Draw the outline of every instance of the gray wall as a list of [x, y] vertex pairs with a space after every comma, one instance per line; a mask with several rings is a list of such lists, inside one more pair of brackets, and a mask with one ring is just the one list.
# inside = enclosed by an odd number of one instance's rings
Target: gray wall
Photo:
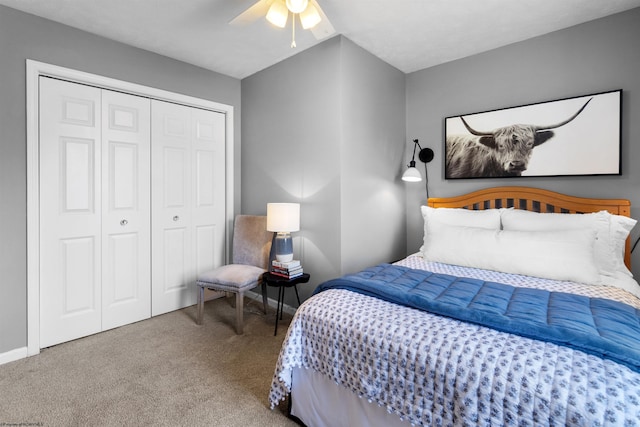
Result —
[[404, 74], [373, 56], [343, 37], [338, 36], [271, 67], [242, 80], [243, 127], [242, 168], [242, 208], [244, 213], [265, 214], [267, 202], [299, 202], [301, 206], [301, 231], [294, 234], [294, 251], [312, 277], [311, 285], [301, 287], [301, 298], [309, 295], [317, 283], [377, 262], [390, 261], [404, 253], [404, 187], [399, 183], [400, 163], [403, 154], [405, 121]]
[[392, 261], [402, 256], [406, 245], [405, 233], [405, 188], [400, 180], [405, 138], [405, 75], [367, 52], [344, 37], [341, 46], [341, 95], [340, 102], [342, 137], [341, 150], [341, 234], [342, 274], [358, 271], [375, 263]]
[[[640, 218], [640, 101], [640, 7], [630, 11], [580, 25], [481, 54], [412, 73], [407, 76], [407, 139], [419, 138], [422, 143], [434, 149], [436, 156], [433, 162], [429, 163], [430, 197], [452, 196], [487, 187], [505, 185], [534, 186], [578, 196], [602, 198], [630, 198], [632, 205], [631, 217]], [[517, 178], [462, 180], [444, 180], [444, 117], [607, 91], [623, 88], [622, 125], [622, 176]], [[409, 253], [416, 251], [422, 243], [422, 220], [418, 207], [425, 202], [424, 185], [408, 186], [407, 203], [408, 231], [407, 240]], [[632, 261], [636, 277], [640, 277], [640, 249], [633, 253]], [[640, 225], [631, 233], [634, 239], [640, 234]]]
[[[240, 84], [239, 80], [138, 49], [5, 7], [0, 5], [0, 150], [0, 353], [27, 346], [26, 269], [26, 87], [25, 79], [26, 59], [31, 59], [218, 102], [234, 106], [236, 147], [240, 140]], [[240, 172], [240, 156], [236, 160], [236, 204], [239, 208]]]
[[339, 93], [339, 38], [335, 38], [242, 80], [242, 100], [244, 108], [242, 114], [243, 137], [242, 156], [242, 213], [265, 215], [267, 202], [297, 202], [301, 204], [301, 231], [294, 233], [294, 255], [302, 261], [304, 269], [312, 274], [315, 282], [321, 277], [337, 276], [341, 270], [340, 235], [340, 110], [337, 104]]

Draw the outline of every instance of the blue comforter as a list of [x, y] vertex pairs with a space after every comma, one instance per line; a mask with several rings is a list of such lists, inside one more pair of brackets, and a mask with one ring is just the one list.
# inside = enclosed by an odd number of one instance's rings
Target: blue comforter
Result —
[[604, 358], [610, 359], [627, 366], [636, 372], [640, 372], [640, 310], [619, 302], [598, 298], [592, 298], [573, 294], [518, 287], [475, 279], [458, 277], [386, 264], [382, 264], [364, 270], [358, 273], [327, 281], [317, 287], [314, 294], [329, 289], [345, 289], [414, 308], [489, 327], [502, 331], [570, 347]]

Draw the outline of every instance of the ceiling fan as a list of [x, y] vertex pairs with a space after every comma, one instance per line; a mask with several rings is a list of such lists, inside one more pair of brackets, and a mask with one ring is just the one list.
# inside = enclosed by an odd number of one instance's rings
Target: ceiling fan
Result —
[[283, 28], [286, 26], [289, 14], [292, 14], [292, 48], [296, 47], [295, 38], [296, 19], [304, 29], [309, 29], [317, 40], [323, 39], [335, 33], [335, 29], [329, 21], [316, 0], [258, 0], [257, 2], [230, 21], [230, 25], [241, 25], [251, 23], [264, 16], [269, 22], [278, 27]]

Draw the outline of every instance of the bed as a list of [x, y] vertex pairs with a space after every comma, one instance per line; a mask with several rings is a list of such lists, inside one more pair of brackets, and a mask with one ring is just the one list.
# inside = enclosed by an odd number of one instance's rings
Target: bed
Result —
[[432, 198], [421, 208], [424, 219], [424, 241], [420, 251], [392, 264], [382, 264], [323, 283], [297, 311], [288, 330], [276, 365], [269, 397], [272, 409], [288, 397], [290, 414], [308, 426], [483, 425], [529, 425], [640, 426], [640, 287], [631, 275], [629, 234], [636, 221], [630, 218], [629, 200], [578, 198], [540, 189], [521, 187], [499, 187], [450, 198]]

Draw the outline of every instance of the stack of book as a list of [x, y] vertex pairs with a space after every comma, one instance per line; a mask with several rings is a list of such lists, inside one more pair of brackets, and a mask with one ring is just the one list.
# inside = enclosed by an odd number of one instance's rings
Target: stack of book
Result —
[[294, 260], [286, 262], [280, 262], [276, 260], [272, 260], [271, 274], [290, 279], [298, 277], [303, 274], [303, 270], [299, 260]]

